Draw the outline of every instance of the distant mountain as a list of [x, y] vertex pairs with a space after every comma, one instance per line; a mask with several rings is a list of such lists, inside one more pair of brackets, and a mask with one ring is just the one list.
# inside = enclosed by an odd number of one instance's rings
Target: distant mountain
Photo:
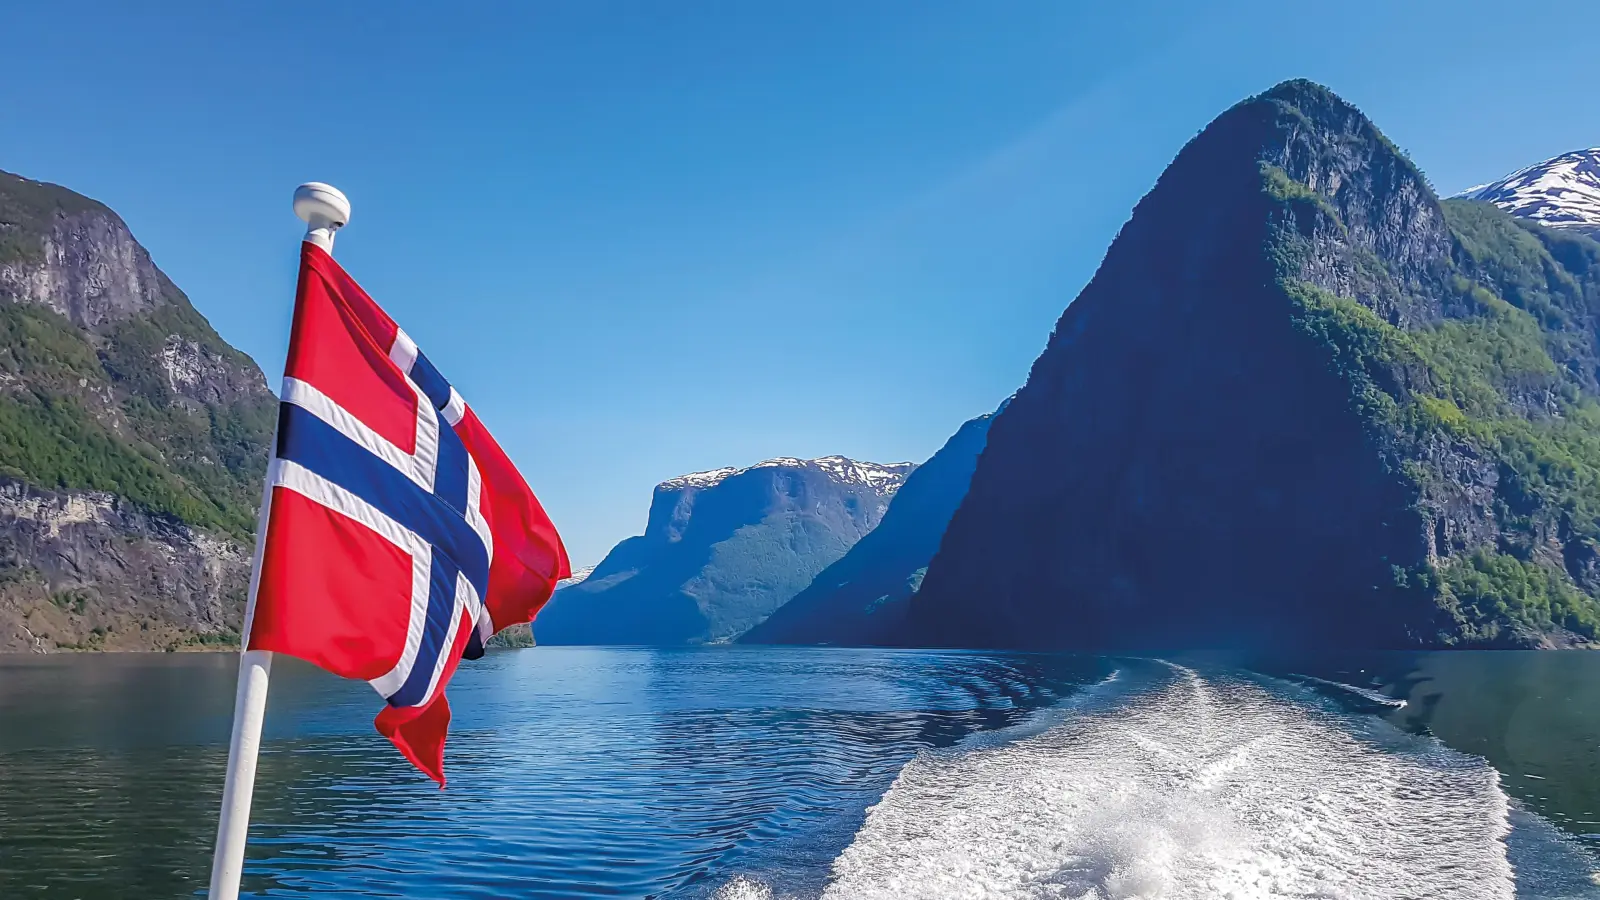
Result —
[[865, 645], [889, 641], [903, 628], [907, 602], [916, 590], [951, 517], [967, 491], [974, 468], [985, 444], [992, 414], [968, 420], [940, 450], [906, 479], [878, 526], [859, 541], [845, 556], [821, 572], [804, 590], [741, 638], [740, 643]]
[[510, 625], [498, 632], [489, 639], [485, 646], [489, 648], [502, 649], [524, 649], [533, 647], [537, 645], [532, 631], [531, 624], [525, 622]]
[[1538, 222], [1548, 227], [1567, 228], [1600, 238], [1600, 147], [1566, 153], [1522, 169], [1495, 182], [1470, 189], [1462, 194], [1463, 198], [1492, 202], [1512, 215]]
[[557, 582], [557, 588], [571, 587], [582, 582], [590, 576], [596, 567], [591, 565], [583, 567], [573, 570], [570, 576]]
[[1359, 648], [1575, 646], [1600, 641], [1600, 244], [1568, 228], [1542, 228], [1484, 201], [1438, 199], [1419, 170], [1359, 110], [1315, 83], [1291, 80], [1227, 109], [1183, 148], [1119, 233], [1091, 281], [1066, 308], [1024, 385], [993, 425], [970, 485], [909, 608], [906, 643], [1149, 652], [1208, 647], [1324, 652]]
[[0, 651], [47, 651], [61, 649], [151, 649], [236, 642], [248, 577], [250, 544], [276, 404], [256, 363], [221, 339], [109, 208], [65, 188], [0, 172]]
[[583, 582], [559, 590], [533, 624], [539, 644], [679, 644], [729, 641], [766, 618], [877, 525], [902, 482], [916, 467], [911, 463], [882, 465], [834, 456], [811, 460], [784, 458], [768, 460], [745, 469], [726, 468], [680, 476], [656, 486], [644, 535], [621, 541]]
[[[537, 646], [530, 623], [518, 623], [507, 627], [491, 637], [487, 645], [492, 648], [521, 649]], [[556, 589], [558, 590], [581, 583], [594, 571], [594, 565], [575, 569], [570, 576], [557, 582]]]

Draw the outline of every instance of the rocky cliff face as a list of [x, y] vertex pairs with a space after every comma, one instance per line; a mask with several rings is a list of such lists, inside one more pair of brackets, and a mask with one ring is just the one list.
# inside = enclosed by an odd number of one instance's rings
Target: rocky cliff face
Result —
[[919, 586], [950, 519], [967, 491], [978, 457], [984, 447], [992, 415], [984, 415], [966, 422], [935, 455], [916, 469], [896, 493], [881, 522], [836, 562], [826, 568], [801, 592], [740, 638], [740, 643], [868, 645], [889, 642], [904, 628], [907, 603]]
[[1290, 81], [1227, 111], [1183, 149], [1122, 230], [1092, 281], [1064, 313], [1023, 389], [994, 423], [971, 485], [911, 606], [910, 640], [954, 644], [1088, 648], [1540, 646], [1593, 640], [1600, 625], [1595, 547], [1600, 533], [1600, 405], [1596, 405], [1596, 310], [1600, 310], [1600, 244], [1513, 220], [1488, 204], [1438, 200], [1422, 175], [1359, 111], [1316, 84]]
[[733, 639], [771, 614], [878, 524], [896, 491], [915, 465], [878, 465], [833, 456], [815, 460], [775, 459], [741, 470], [728, 468], [682, 476], [663, 483], [655, 489], [645, 534], [619, 543], [583, 582], [559, 590], [534, 623], [534, 633], [540, 644], [676, 644], [718, 642]]
[[0, 650], [45, 652], [64, 649], [140, 650], [222, 646], [236, 643], [250, 567], [248, 547], [140, 509], [107, 492], [51, 492], [14, 482], [0, 487], [0, 641]]
[[115, 212], [67, 189], [0, 172], [0, 650], [165, 649], [236, 641], [249, 569], [249, 545], [275, 403], [257, 366], [223, 341], [154, 263]]
[[[107, 208], [58, 188], [8, 176], [4, 177], [11, 195], [6, 235], [16, 237], [17, 248], [0, 268], [0, 289], [14, 302], [30, 303], [53, 311], [84, 330], [98, 331], [165, 304], [175, 287], [156, 267], [119, 218]], [[39, 203], [28, 217], [17, 214], [28, 201]]]

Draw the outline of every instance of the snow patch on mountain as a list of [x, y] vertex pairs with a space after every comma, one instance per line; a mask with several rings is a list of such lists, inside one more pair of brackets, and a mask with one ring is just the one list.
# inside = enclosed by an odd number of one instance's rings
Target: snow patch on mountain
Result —
[[657, 491], [670, 491], [691, 488], [707, 488], [720, 483], [730, 477], [758, 469], [777, 467], [800, 468], [811, 467], [819, 469], [837, 483], [865, 485], [884, 497], [892, 495], [916, 467], [914, 463], [907, 462], [888, 464], [859, 461], [836, 455], [807, 460], [789, 457], [771, 458], [742, 469], [726, 467], [683, 475], [664, 481], [657, 486]]
[[1570, 152], [1519, 170], [1495, 182], [1470, 189], [1456, 196], [1492, 202], [1513, 215], [1556, 228], [1572, 228], [1591, 233], [1600, 233], [1600, 147]]
[[722, 468], [686, 474], [662, 482], [657, 486], [657, 490], [679, 490], [687, 488], [702, 488], [714, 486], [740, 470], [733, 467], [722, 467]]
[[569, 587], [580, 583], [587, 579], [593, 572], [596, 567], [593, 565], [589, 565], [573, 570], [570, 576], [557, 582], [557, 589]]

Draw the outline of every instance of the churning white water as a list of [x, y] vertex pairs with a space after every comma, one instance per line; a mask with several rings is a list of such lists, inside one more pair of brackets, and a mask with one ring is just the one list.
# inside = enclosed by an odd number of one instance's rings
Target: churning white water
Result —
[[[1560, 852], [1562, 890], [1551, 893], [1520, 888], [1507, 848], [1513, 813], [1495, 770], [1480, 759], [1451, 751], [1433, 740], [1405, 735], [1372, 717], [1344, 715], [1299, 686], [1242, 676], [1206, 676], [1184, 668], [1142, 663], [1138, 676], [1101, 686], [1042, 730], [1001, 743], [920, 757], [906, 766], [835, 863], [824, 897], [834, 900], [914, 900], [918, 898], [1088, 898], [1092, 900], [1254, 898], [1459, 898], [1463, 900], [1596, 895], [1587, 857], [1569, 848]], [[772, 896], [758, 882], [727, 886], [748, 897]]]

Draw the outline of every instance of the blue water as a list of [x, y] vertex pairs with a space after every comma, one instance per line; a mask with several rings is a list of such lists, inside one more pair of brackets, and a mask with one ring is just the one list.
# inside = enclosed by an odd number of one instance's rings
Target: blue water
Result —
[[[1261, 674], [1215, 666], [1041, 655], [771, 648], [635, 649], [543, 648], [495, 653], [463, 667], [449, 690], [456, 718], [447, 755], [449, 789], [440, 792], [370, 730], [379, 703], [370, 690], [290, 662], [275, 668], [244, 888], [259, 897], [801, 898], [1158, 898], [1598, 897], [1596, 855], [1586, 848], [1596, 746], [1585, 746], [1600, 723], [1585, 694], [1539, 708], [1523, 690], [1572, 691], [1600, 680], [1550, 671], [1549, 655], [1448, 656], [1448, 665], [1410, 659], [1392, 682], [1375, 673]], [[233, 658], [225, 655], [0, 657], [0, 898], [185, 897], [204, 891], [231, 711]], [[1538, 736], [1523, 735], [1516, 722], [1566, 702], [1572, 713], [1536, 717]], [[1516, 685], [1502, 717], [1483, 684]], [[1522, 741], [1548, 749], [1535, 760], [1497, 753]], [[1483, 737], [1482, 756], [1437, 739], [1435, 729], [1458, 745]], [[1451, 678], [1476, 691], [1464, 705]]]
[[[368, 689], [288, 661], [274, 669], [244, 887], [257, 896], [380, 897], [627, 897], [688, 895], [748, 869], [783, 870], [797, 883], [820, 885], [829, 863], [903, 765], [921, 750], [951, 745], [974, 731], [1007, 726], [1104, 672], [1105, 664], [1065, 659], [869, 651], [540, 648], [497, 653], [463, 666], [449, 689], [455, 719], [447, 754], [448, 790], [438, 791], [371, 730], [379, 699]], [[205, 885], [231, 709], [233, 658], [222, 655], [23, 658], [0, 660], [0, 897], [181, 897]]]

